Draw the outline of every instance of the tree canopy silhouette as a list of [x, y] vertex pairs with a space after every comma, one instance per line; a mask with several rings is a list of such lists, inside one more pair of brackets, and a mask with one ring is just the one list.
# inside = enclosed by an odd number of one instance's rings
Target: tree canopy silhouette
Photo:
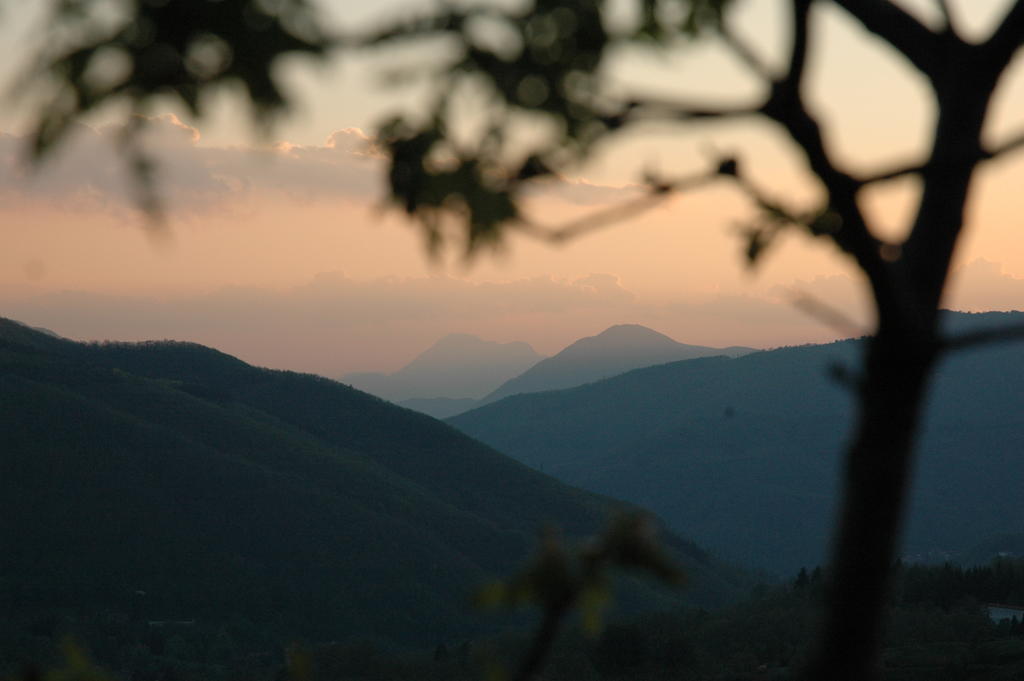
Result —
[[[953, 22], [947, 0], [934, 0], [940, 21], [926, 24], [897, 2], [886, 0], [791, 0], [777, 4], [789, 17], [789, 56], [781, 70], [765, 64], [730, 27], [730, 0], [636, 0], [623, 4], [585, 0], [534, 0], [522, 3], [443, 3], [361, 34], [329, 34], [321, 30], [316, 6], [303, 0], [62, 0], [57, 3], [37, 68], [53, 96], [39, 116], [34, 149], [43, 155], [60, 140], [77, 117], [111, 101], [126, 100], [140, 114], [158, 97], [171, 93], [198, 115], [206, 91], [226, 81], [242, 82], [261, 120], [282, 107], [284, 98], [271, 74], [279, 56], [293, 50], [321, 56], [332, 50], [378, 50], [401, 44], [441, 44], [433, 59], [401, 75], [433, 83], [420, 115], [401, 115], [382, 125], [377, 139], [391, 161], [388, 176], [392, 202], [418, 221], [435, 248], [457, 233], [470, 251], [497, 242], [511, 229], [558, 242], [657, 202], [674, 191], [689, 191], [714, 180], [734, 181], [758, 207], [747, 232], [747, 256], [754, 262], [782, 229], [795, 229], [830, 242], [865, 273], [878, 319], [854, 385], [860, 404], [846, 459], [845, 492], [830, 573], [827, 614], [819, 647], [805, 673], [807, 678], [870, 679], [876, 674], [886, 585], [897, 547], [922, 402], [934, 366], [946, 351], [992, 338], [942, 336], [937, 315], [954, 251], [964, 226], [964, 209], [978, 166], [1024, 145], [1024, 132], [990, 147], [981, 138], [994, 91], [1024, 38], [1024, 0], [1013, 1], [990, 35], [979, 41], [966, 40]], [[714, 159], [706, 171], [690, 177], [645, 177], [648, 193], [637, 202], [563, 226], [538, 225], [525, 216], [518, 201], [528, 187], [585, 159], [597, 142], [652, 119], [688, 126], [734, 118], [765, 118], [783, 131], [821, 185], [818, 201], [793, 207], [764, 193], [744, 171], [742, 155]], [[927, 156], [865, 174], [848, 169], [830, 152], [804, 91], [815, 5], [831, 5], [895, 50], [904, 66], [924, 77], [937, 112]], [[664, 50], [701, 38], [721, 41], [764, 84], [763, 95], [741, 105], [658, 97], [606, 87], [605, 76], [621, 45], [637, 43]], [[899, 240], [884, 240], [859, 202], [866, 187], [910, 176], [922, 187], [908, 234]], [[551, 133], [524, 145], [522, 129], [537, 124]], [[466, 127], [467, 105], [483, 120]], [[145, 179], [145, 157], [135, 156]], [[119, 65], [106, 72], [101, 60]]]

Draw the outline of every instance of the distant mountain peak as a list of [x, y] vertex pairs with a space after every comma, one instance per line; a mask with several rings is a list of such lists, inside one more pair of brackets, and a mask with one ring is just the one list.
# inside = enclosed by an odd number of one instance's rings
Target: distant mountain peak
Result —
[[682, 345], [668, 336], [650, 328], [639, 324], [615, 324], [596, 335], [583, 338], [570, 345], [566, 350], [576, 345], [605, 344], [611, 343], [620, 344], [647, 345], [654, 344], [668, 346]]
[[447, 398], [451, 399], [477, 398], [488, 393], [507, 379], [520, 373], [543, 358], [528, 343], [487, 341], [469, 333], [452, 333], [442, 337], [399, 370], [391, 374], [371, 373], [355, 373], [344, 376], [342, 380], [359, 389], [393, 401], [404, 401], [413, 399]]
[[508, 381], [481, 401], [487, 403], [515, 394], [570, 388], [638, 368], [679, 360], [718, 355], [737, 356], [751, 352], [751, 348], [716, 348], [679, 343], [668, 336], [643, 325], [631, 323], [614, 325], [595, 335], [579, 339], [552, 357], [541, 361], [523, 373]]
[[610, 326], [598, 335], [598, 336], [616, 333], [627, 333], [631, 332], [650, 333], [656, 334], [660, 336], [665, 336], [663, 334], [640, 324], [634, 323], [624, 323]]
[[542, 359], [529, 344], [520, 341], [510, 342], [487, 341], [475, 335], [464, 333], [451, 333], [442, 337], [410, 363], [406, 368], [416, 363], [420, 358], [427, 357], [441, 353], [454, 351], [458, 352], [471, 351], [482, 353], [488, 353], [492, 352], [529, 355], [537, 360]]
[[482, 339], [478, 336], [468, 333], [457, 332], [450, 333], [442, 337], [435, 342], [434, 346], [452, 344], [493, 344], [493, 341], [487, 341]]

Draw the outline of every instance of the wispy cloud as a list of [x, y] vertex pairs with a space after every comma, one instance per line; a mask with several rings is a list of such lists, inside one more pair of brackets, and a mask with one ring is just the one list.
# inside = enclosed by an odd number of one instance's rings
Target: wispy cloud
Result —
[[[141, 146], [156, 163], [156, 187], [167, 206], [178, 212], [202, 209], [227, 200], [246, 201], [262, 197], [285, 197], [307, 201], [354, 198], [378, 203], [383, 197], [386, 159], [370, 137], [356, 127], [334, 131], [322, 145], [298, 145], [286, 141], [264, 146], [203, 147], [199, 131], [170, 114], [148, 118], [141, 137]], [[24, 153], [26, 139], [0, 133], [0, 195], [66, 203], [79, 208], [108, 209], [132, 209], [132, 185], [128, 180], [129, 169], [117, 145], [122, 128], [110, 126], [94, 128], [79, 123], [65, 144], [40, 166], [30, 168]], [[591, 205], [606, 202], [620, 194], [636, 191], [634, 187], [608, 187], [577, 179], [539, 184], [536, 195], [554, 197], [570, 204]]]
[[1013, 310], [1024, 310], [1024, 278], [1016, 277], [1006, 272], [1001, 264], [980, 258], [955, 269], [951, 276], [950, 287], [946, 305], [951, 308], [964, 311]]

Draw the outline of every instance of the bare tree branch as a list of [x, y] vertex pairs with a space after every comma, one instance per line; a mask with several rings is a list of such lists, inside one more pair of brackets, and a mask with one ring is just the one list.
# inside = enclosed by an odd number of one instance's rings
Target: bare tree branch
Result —
[[994, 147], [984, 150], [982, 156], [982, 160], [990, 160], [995, 159], [1001, 156], [1018, 150], [1024, 147], [1024, 132], [1022, 132]]
[[656, 182], [640, 197], [593, 213], [557, 226], [546, 226], [524, 218], [509, 224], [510, 226], [529, 236], [553, 243], [563, 243], [599, 229], [634, 217], [655, 207], [671, 197], [672, 193], [691, 190], [713, 182], [723, 174], [720, 169], [707, 171], [670, 182]]
[[749, 105], [722, 104], [718, 105], [707, 102], [689, 102], [682, 100], [659, 99], [637, 97], [628, 99], [623, 112], [616, 116], [608, 118], [606, 122], [615, 125], [648, 120], [661, 121], [682, 121], [719, 120], [757, 116], [762, 114], [763, 104]]
[[1004, 342], [1008, 342], [1024, 340], [1024, 324], [1014, 324], [995, 328], [963, 333], [943, 339], [940, 346], [943, 351], [958, 351], [981, 345]]
[[805, 291], [799, 291], [792, 288], [789, 292], [792, 305], [809, 316], [832, 328], [844, 336], [856, 338], [868, 335], [868, 331], [837, 308]]
[[1000, 69], [1008, 62], [1016, 51], [1024, 42], [1024, 0], [1017, 0], [1009, 10], [1001, 23], [982, 47], [991, 63]]
[[[898, 179], [908, 175], [921, 174], [928, 170], [928, 163], [908, 163], [903, 165], [898, 165], [871, 175], [855, 178], [860, 184], [865, 185]], [[1024, 148], [1024, 132], [1021, 132], [998, 145], [982, 150], [978, 160], [983, 161], [993, 160]]]
[[769, 66], [763, 62], [759, 56], [739, 37], [723, 21], [718, 27], [719, 34], [723, 41], [744, 64], [755, 74], [767, 82], [771, 82], [775, 79]]
[[385, 24], [385, 28], [369, 31], [333, 36], [333, 47], [343, 47], [353, 49], [361, 49], [387, 46], [404, 40], [457, 30], [467, 17], [466, 13], [450, 10], [442, 13], [407, 16], [403, 20]]
[[949, 32], [956, 33], [952, 17], [951, 9], [948, 3], [948, 0], [934, 0], [942, 16], [943, 22], [943, 28], [945, 32]]
[[937, 66], [934, 56], [938, 49], [939, 37], [906, 11], [888, 0], [833, 0], [868, 30], [883, 39], [909, 60], [914, 67], [930, 78], [934, 77]]
[[803, 227], [809, 227], [813, 219], [813, 214], [796, 212], [784, 206], [776, 200], [768, 196], [737, 170], [719, 174], [731, 175], [739, 188], [762, 210], [773, 215], [782, 222]]
[[920, 174], [926, 170], [928, 164], [916, 163], [911, 164], [898, 165], [886, 170], [880, 171], [871, 175], [856, 178], [858, 183], [865, 185], [889, 181], [901, 178], [909, 175]]
[[797, 86], [802, 81], [806, 60], [808, 40], [809, 17], [811, 4], [811, 0], [793, 0], [793, 35], [789, 67], [785, 79]]
[[833, 164], [825, 146], [820, 126], [803, 102], [801, 90], [807, 42], [810, 0], [794, 0], [792, 4], [793, 40], [789, 71], [784, 79], [777, 81], [762, 112], [783, 127], [803, 152], [811, 169], [823, 183], [828, 193], [828, 205], [839, 216], [840, 225], [829, 234], [836, 244], [855, 259], [866, 274], [877, 298], [885, 304], [893, 302], [895, 296], [887, 264], [878, 252], [881, 244], [870, 232], [856, 199], [861, 184], [850, 175], [840, 170]]
[[568, 604], [563, 604], [556, 607], [546, 608], [542, 622], [535, 635], [514, 676], [512, 681], [533, 681], [539, 677], [544, 667], [552, 646], [557, 637], [562, 622], [568, 610]]

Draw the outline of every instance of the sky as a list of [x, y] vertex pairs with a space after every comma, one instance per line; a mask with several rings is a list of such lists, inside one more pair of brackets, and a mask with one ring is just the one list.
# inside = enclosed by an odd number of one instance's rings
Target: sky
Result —
[[[133, 203], [124, 162], [113, 146], [123, 111], [102, 111], [87, 120], [42, 168], [29, 171], [21, 149], [36, 101], [9, 90], [17, 59], [0, 68], [0, 87], [10, 93], [0, 119], [0, 314], [77, 339], [181, 339], [208, 344], [256, 364], [339, 377], [349, 371], [395, 371], [447, 332], [471, 333], [493, 341], [526, 341], [544, 355], [617, 323], [642, 323], [686, 343], [764, 347], [826, 341], [871, 329], [862, 278], [834, 248], [796, 233], [785, 235], [753, 270], [744, 265], [738, 227], [751, 213], [744, 198], [725, 184], [681, 195], [637, 217], [558, 247], [513, 235], [500, 253], [482, 253], [467, 263], [458, 253], [431, 260], [415, 226], [384, 206], [384, 161], [371, 143], [376, 125], [394, 111], [422, 105], [417, 93], [393, 93], [380, 85], [380, 70], [424, 55], [387, 53], [373, 57], [342, 55], [324, 65], [292, 60], [278, 74], [298, 105], [264, 138], [254, 134], [240, 100], [229, 90], [209, 101], [205, 118], [193, 121], [172, 101], [154, 114], [146, 133], [147, 147], [159, 163], [158, 188], [171, 210], [168, 229], [156, 237]], [[829, 148], [848, 169], [865, 169], [913, 158], [926, 150], [933, 113], [924, 85], [895, 55], [832, 8], [816, 10], [808, 98], [825, 126]], [[734, 152], [761, 187], [792, 205], [805, 205], [817, 191], [798, 155], [776, 129], [763, 122], [689, 127], [649, 126], [602, 146], [591, 162], [537, 193], [528, 203], [531, 214], [553, 224], [636, 196], [635, 182], [647, 169], [674, 176], [706, 167], [716, 151]], [[1019, 221], [1023, 155], [994, 162], [981, 171], [968, 207], [968, 226], [946, 303], [957, 310], [1024, 308], [1024, 260]], [[625, 53], [610, 74], [611, 81], [691, 96], [740, 101], [757, 95], [759, 84], [719, 46], [701, 43], [666, 57]], [[739, 1], [735, 27], [769, 63], [780, 63], [787, 38], [775, 0]], [[897, 237], [909, 221], [915, 188], [909, 180], [877, 189], [864, 200], [880, 235]], [[996, 141], [1024, 128], [1024, 63], [1017, 61], [997, 93], [988, 137]], [[341, 0], [324, 4], [338, 26], [365, 25], [377, 16], [408, 11], [422, 0], [363, 3]], [[980, 39], [1006, 5], [1003, 0], [964, 0], [952, 3], [959, 30]], [[0, 44], [28, 45], [36, 33], [30, 13], [0, 23]], [[809, 297], [840, 310], [852, 323], [838, 329], [800, 311], [793, 300]], [[934, 21], [932, 0], [900, 3]]]

